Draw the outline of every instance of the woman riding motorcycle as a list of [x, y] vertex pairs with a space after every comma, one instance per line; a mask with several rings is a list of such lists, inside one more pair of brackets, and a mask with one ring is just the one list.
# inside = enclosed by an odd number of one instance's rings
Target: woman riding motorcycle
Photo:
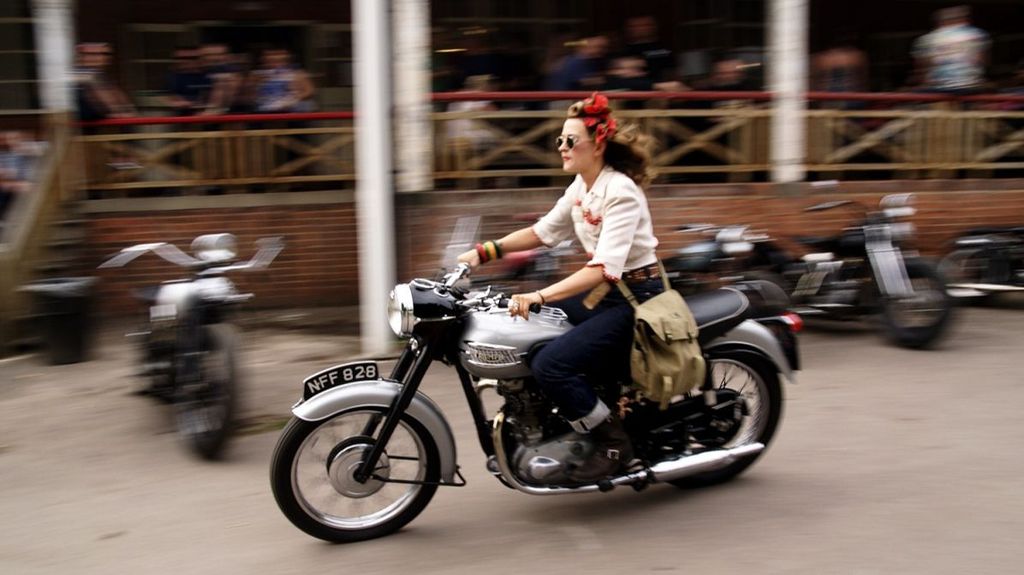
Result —
[[629, 355], [633, 335], [634, 309], [618, 291], [610, 292], [610, 286], [624, 280], [640, 303], [663, 291], [655, 250], [657, 245], [647, 201], [641, 186], [648, 181], [648, 156], [636, 131], [618, 126], [604, 95], [596, 94], [571, 106], [556, 144], [566, 172], [577, 174], [555, 206], [534, 225], [515, 231], [498, 240], [485, 242], [459, 256], [459, 261], [474, 267], [500, 257], [502, 253], [555, 245], [575, 235], [588, 254], [589, 261], [569, 277], [534, 292], [512, 295], [508, 313], [528, 320], [530, 305], [558, 303], [575, 327], [540, 350], [530, 364], [539, 385], [577, 432], [590, 433], [598, 446], [594, 456], [573, 471], [572, 478], [582, 482], [598, 480], [628, 467], [633, 457], [633, 448], [618, 416], [598, 396], [587, 380], [623, 374], [628, 381]]

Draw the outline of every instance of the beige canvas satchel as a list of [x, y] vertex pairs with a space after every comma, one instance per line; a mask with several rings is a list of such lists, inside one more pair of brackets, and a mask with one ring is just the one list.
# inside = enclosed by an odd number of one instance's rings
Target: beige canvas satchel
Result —
[[659, 259], [658, 263], [665, 290], [640, 305], [623, 280], [615, 284], [635, 309], [634, 339], [631, 354], [631, 374], [634, 385], [650, 400], [657, 401], [662, 409], [666, 409], [671, 398], [685, 393], [701, 383], [705, 376], [706, 365], [697, 339], [698, 327], [690, 310], [681, 295], [670, 287], [664, 268]]

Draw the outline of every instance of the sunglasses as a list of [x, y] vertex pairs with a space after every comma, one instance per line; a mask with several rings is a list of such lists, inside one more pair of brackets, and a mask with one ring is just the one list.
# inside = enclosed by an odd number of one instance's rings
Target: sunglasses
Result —
[[568, 150], [572, 150], [579, 142], [586, 141], [576, 135], [571, 135], [559, 136], [555, 139], [556, 149], [560, 149], [564, 144]]

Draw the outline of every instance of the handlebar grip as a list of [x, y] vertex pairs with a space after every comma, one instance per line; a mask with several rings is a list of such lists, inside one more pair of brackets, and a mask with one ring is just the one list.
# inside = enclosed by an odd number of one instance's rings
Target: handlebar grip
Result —
[[[510, 298], [502, 298], [497, 302], [498, 307], [503, 309], [507, 309], [511, 300]], [[529, 305], [529, 311], [533, 313], [538, 313], [542, 310], [542, 305], [537, 303]]]

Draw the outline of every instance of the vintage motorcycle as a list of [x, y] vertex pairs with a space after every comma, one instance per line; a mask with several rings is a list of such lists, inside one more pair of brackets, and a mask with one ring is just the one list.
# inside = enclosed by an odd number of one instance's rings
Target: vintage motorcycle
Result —
[[863, 221], [834, 236], [793, 238], [812, 252], [800, 257], [792, 255], [775, 241], [744, 226], [720, 227], [713, 240], [698, 242], [685, 248], [665, 263], [674, 284], [684, 289], [702, 274], [727, 272], [719, 279], [731, 281], [758, 280], [775, 282], [789, 294], [794, 310], [803, 316], [847, 320], [880, 315], [890, 338], [899, 345], [910, 348], [924, 348], [935, 342], [943, 333], [951, 317], [952, 307], [943, 276], [934, 264], [902, 249], [901, 244], [913, 238], [913, 225], [902, 220], [914, 214], [911, 194], [900, 194], [883, 197], [878, 211], [871, 211], [861, 203], [849, 200], [831, 201], [804, 208], [810, 213], [851, 205], [864, 210]]
[[[748, 278], [766, 279], [765, 271], [782, 278], [782, 284], [790, 295], [796, 311], [802, 315], [816, 315], [836, 319], [852, 319], [869, 315], [880, 314], [888, 336], [899, 345], [910, 348], [924, 348], [936, 342], [949, 323], [953, 307], [946, 291], [945, 280], [934, 264], [902, 249], [901, 244], [913, 237], [914, 225], [902, 220], [916, 214], [911, 193], [883, 196], [878, 211], [872, 211], [862, 204], [851, 200], [830, 201], [809, 207], [804, 211], [815, 212], [850, 205], [859, 207], [865, 213], [860, 224], [845, 228], [839, 235], [819, 238], [793, 238], [813, 251], [796, 260], [774, 254], [767, 257], [775, 262], [788, 259], [788, 263], [753, 267], [754, 273], [747, 274]], [[772, 250], [769, 243], [760, 246], [762, 253]]]
[[752, 230], [748, 225], [735, 225], [719, 226], [707, 223], [691, 223], [677, 227], [676, 232], [687, 235], [699, 235], [707, 238], [692, 242], [681, 248], [663, 262], [672, 287], [685, 296], [698, 293], [747, 279], [747, 273], [751, 269], [771, 267], [785, 262], [787, 256], [771, 242], [768, 234]]
[[[799, 316], [782, 314], [786, 296], [770, 284], [753, 283], [694, 296], [687, 300], [700, 326], [699, 336], [708, 364], [706, 381], [687, 395], [676, 397], [665, 411], [635, 395], [624, 381], [603, 381], [597, 389], [608, 405], [617, 405], [643, 465], [594, 483], [575, 483], [568, 474], [596, 449], [588, 436], [575, 433], [534, 383], [529, 363], [540, 347], [571, 328], [563, 311], [554, 307], [534, 307], [528, 322], [508, 316], [506, 296], [489, 290], [470, 291], [458, 285], [470, 270], [464, 263], [437, 281], [418, 279], [394, 287], [387, 312], [392, 331], [409, 342], [388, 376], [374, 360], [337, 365], [307, 377], [302, 384], [302, 395], [276, 445], [269, 473], [278, 507], [295, 526], [312, 536], [334, 542], [353, 542], [390, 534], [417, 517], [441, 486], [465, 486], [457, 461], [454, 437], [442, 411], [418, 388], [434, 360], [454, 367], [473, 417], [479, 442], [488, 458], [487, 468], [504, 486], [534, 495], [591, 493], [628, 485], [638, 490], [658, 481], [690, 487], [726, 481], [750, 466], [771, 442], [782, 413], [782, 379], [791, 380], [798, 365], [796, 338]], [[486, 413], [481, 393], [495, 390], [504, 403], [492, 417]]]
[[942, 259], [938, 266], [949, 282], [947, 292], [954, 298], [991, 299], [999, 294], [1024, 291], [1024, 227], [1009, 227], [1005, 228], [979, 228], [968, 231], [954, 241], [954, 250]]
[[258, 240], [259, 249], [249, 262], [236, 263], [236, 239], [231, 233], [199, 235], [190, 245], [194, 258], [170, 243], [149, 243], [127, 247], [98, 267], [103, 268], [122, 267], [142, 255], [151, 252], [170, 262], [195, 271], [191, 278], [165, 282], [135, 294], [149, 307], [148, 322], [144, 330], [131, 334], [142, 338], [143, 363], [140, 375], [150, 380], [143, 393], [174, 406], [179, 434], [192, 449], [203, 458], [214, 459], [220, 456], [232, 431], [239, 390], [236, 361], [238, 335], [228, 320], [230, 309], [252, 298], [253, 294], [239, 293], [225, 274], [234, 271], [252, 271], [266, 268], [284, 247], [279, 237]]

